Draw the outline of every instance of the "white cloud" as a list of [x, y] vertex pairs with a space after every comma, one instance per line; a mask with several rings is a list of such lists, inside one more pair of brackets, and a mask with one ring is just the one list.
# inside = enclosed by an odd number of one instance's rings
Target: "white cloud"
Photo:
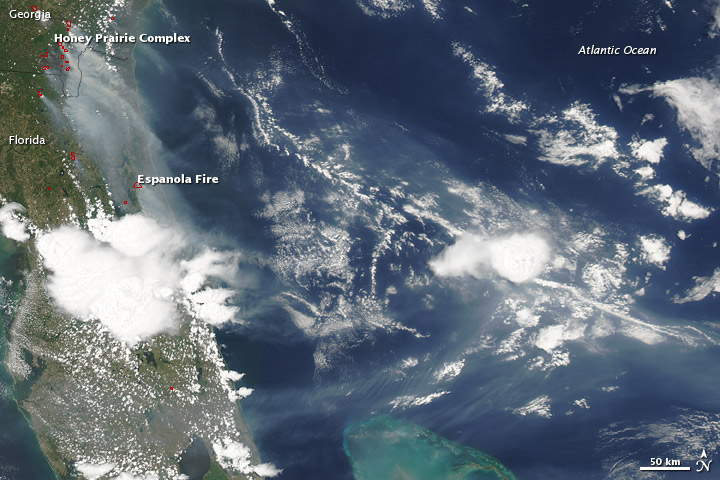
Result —
[[277, 476], [282, 473], [282, 469], [279, 469], [272, 464], [268, 463], [264, 463], [253, 466], [253, 470], [255, 474], [261, 477], [267, 477], [272, 478]]
[[29, 233], [27, 231], [27, 221], [19, 216], [16, 212], [24, 212], [26, 211], [25, 207], [17, 203], [11, 202], [0, 208], [0, 225], [2, 228], [2, 232], [5, 237], [21, 242], [27, 241], [30, 237]]
[[433, 19], [438, 20], [442, 19], [441, 13], [443, 9], [441, 5], [440, 0], [421, 0], [421, 2], [426, 11]]
[[[487, 103], [485, 111], [489, 113], [503, 114], [511, 123], [516, 123], [520, 121], [524, 113], [528, 110], [528, 106], [522, 102], [515, 99], [508, 95], [504, 91], [504, 83], [500, 80], [492, 66], [477, 59], [469, 49], [459, 43], [456, 42], [452, 44], [455, 56], [463, 60], [468, 66], [472, 68], [472, 76], [477, 82], [477, 90], [484, 96]], [[516, 139], [522, 138], [517, 136], [510, 136]]]
[[582, 279], [589, 288], [591, 293], [594, 298], [607, 300], [617, 292], [621, 290], [626, 280], [625, 274], [627, 270], [626, 265], [629, 254], [624, 244], [618, 243], [615, 246], [615, 255], [611, 257], [609, 255], [605, 255], [596, 262], [588, 261], [582, 271]]
[[84, 476], [88, 480], [94, 480], [99, 478], [109, 473], [114, 469], [116, 465], [112, 463], [107, 463], [97, 464], [86, 462], [80, 462], [75, 464], [76, 470]]
[[680, 190], [673, 191], [671, 185], [654, 185], [639, 192], [641, 194], [649, 197], [666, 205], [661, 211], [665, 216], [670, 216], [678, 220], [689, 221], [706, 218], [712, 213], [711, 209], [702, 206], [687, 199], [684, 191]]
[[535, 414], [544, 418], [548, 418], [552, 417], [549, 395], [544, 395], [534, 399], [529, 402], [525, 406], [514, 409], [512, 413], [522, 416], [526, 416], [530, 414]]
[[403, 369], [407, 369], [411, 368], [416, 367], [419, 363], [418, 359], [414, 357], [408, 357], [401, 362], [401, 368]]
[[644, 260], [659, 267], [664, 268], [664, 265], [670, 258], [671, 247], [668, 246], [663, 238], [654, 236], [640, 236], [639, 238], [642, 251], [642, 256]]
[[720, 157], [720, 86], [717, 82], [701, 77], [691, 77], [662, 82], [647, 87], [643, 87], [635, 85], [621, 88], [619, 92], [632, 95], [648, 91], [655, 97], [662, 97], [677, 113], [677, 121], [679, 126], [690, 133], [693, 138], [699, 145], [691, 150], [695, 158], [707, 169], [711, 169], [713, 162]]
[[95, 238], [110, 245], [114, 249], [128, 257], [140, 257], [154, 251], [163, 250], [172, 253], [183, 246], [184, 240], [181, 234], [176, 230], [162, 226], [152, 219], [143, 215], [128, 215], [119, 220], [113, 221], [104, 217], [96, 218], [89, 221], [89, 229]]
[[652, 179], [655, 175], [655, 171], [654, 170], [651, 166], [647, 165], [644, 166], [639, 168], [635, 170], [635, 173], [639, 175], [641, 180], [644, 181]]
[[212, 325], [220, 325], [233, 320], [237, 315], [239, 310], [238, 307], [226, 304], [235, 294], [234, 290], [222, 288], [215, 288], [213, 289], [206, 289], [193, 293], [189, 293], [187, 297], [189, 301], [190, 310], [194, 313], [196, 317]]
[[575, 405], [581, 408], [588, 409], [590, 408], [590, 406], [587, 400], [588, 399], [582, 398], [577, 400], [576, 400], [572, 403]]
[[666, 138], [659, 138], [653, 141], [634, 140], [629, 145], [631, 148], [634, 155], [639, 159], [644, 160], [650, 163], [657, 164], [660, 162], [663, 157], [663, 151], [668, 142]]
[[535, 346], [549, 353], [551, 353], [558, 348], [563, 345], [565, 341], [570, 341], [578, 339], [582, 337], [586, 329], [585, 325], [579, 323], [575, 324], [569, 324], [565, 325], [559, 324], [545, 327], [540, 330], [535, 341]]
[[505, 134], [504, 137], [509, 141], [512, 143], [524, 146], [528, 145], [527, 144], [527, 136], [509, 134]]
[[720, 157], [720, 86], [716, 83], [704, 78], [695, 77], [670, 81], [656, 84], [652, 88], [654, 95], [664, 97], [667, 102], [677, 110], [678, 122], [680, 126], [690, 132], [694, 139], [700, 143], [700, 147], [693, 149], [693, 153], [697, 160], [707, 168], [710, 168], [712, 161]]
[[112, 479], [113, 480], [159, 480], [158, 477], [152, 474], [147, 474], [143, 476], [137, 475], [130, 473], [126, 472], [122, 472], [122, 473]]
[[533, 327], [538, 325], [540, 316], [534, 315], [532, 310], [528, 308], [521, 308], [516, 311], [515, 317], [516, 321], [520, 326], [525, 327]]
[[131, 344], [159, 333], [174, 330], [175, 305], [172, 300], [172, 283], [167, 281], [178, 274], [169, 261], [161, 256], [137, 257], [129, 257], [106, 244], [100, 243], [89, 234], [75, 227], [65, 226], [40, 236], [37, 243], [39, 253], [44, 257], [44, 266], [52, 271], [47, 284], [48, 291], [60, 308], [73, 315], [83, 318], [97, 318], [119, 339]]
[[415, 7], [415, 4], [409, 0], [358, 0], [358, 5], [366, 15], [373, 16], [378, 16], [382, 18], [391, 18], [405, 11]]
[[224, 372], [225, 376], [230, 380], [234, 382], [237, 382], [241, 380], [245, 375], [244, 373], [240, 373], [232, 370], [228, 370], [227, 372]]
[[46, 268], [50, 271], [47, 284], [48, 291], [60, 309], [83, 319], [95, 318], [103, 323], [114, 336], [130, 345], [163, 332], [172, 332], [176, 329], [179, 303], [191, 313], [213, 325], [232, 320], [237, 312], [235, 307], [227, 305], [227, 301], [233, 294], [233, 290], [212, 288], [205, 285], [210, 277], [230, 281], [236, 267], [222, 263], [236, 260], [236, 253], [220, 254], [207, 250], [187, 262], [180, 259], [188, 243], [179, 232], [142, 215], [130, 215], [118, 220], [96, 219], [89, 226], [93, 235], [74, 226], [63, 226], [38, 236], [37, 247]]
[[713, 38], [717, 37], [720, 32], [720, 2], [716, 2], [716, 6], [715, 4], [712, 11], [713, 15], [713, 20], [710, 26], [709, 37]]
[[460, 374], [465, 365], [465, 361], [466, 360], [462, 359], [457, 361], [444, 364], [442, 368], [436, 371], [434, 374], [437, 382], [454, 378]]
[[400, 396], [391, 401], [392, 409], [413, 407], [426, 405], [429, 404], [436, 399], [450, 393], [449, 391], [439, 391], [422, 397], [412, 396], [413, 395]]
[[475, 235], [467, 234], [461, 237], [455, 244], [448, 247], [437, 257], [430, 261], [430, 266], [435, 273], [440, 276], [460, 276], [469, 275], [479, 278], [485, 277], [489, 266], [499, 275], [514, 283], [522, 283], [533, 279], [541, 274], [549, 260], [551, 253], [550, 246], [541, 236], [535, 233], [513, 233], [515, 234], [488, 239]]
[[654, 115], [650, 113], [648, 113], [644, 115], [641, 121], [641, 125], [643, 125], [648, 122], [652, 122], [654, 119]]
[[539, 136], [539, 144], [542, 154], [540, 160], [567, 166], [580, 166], [588, 164], [595, 168], [608, 159], [613, 159], [619, 156], [616, 145], [618, 133], [611, 127], [598, 124], [596, 118], [589, 105], [576, 102], [563, 111], [561, 117], [551, 116], [542, 117], [536, 121], [537, 129], [532, 131]]
[[225, 468], [248, 475], [253, 473], [259, 476], [268, 477], [274, 477], [280, 474], [283, 470], [276, 468], [273, 464], [265, 463], [256, 465], [252, 465], [250, 459], [252, 455], [250, 449], [243, 444], [229, 438], [225, 438], [212, 443], [212, 447], [217, 457], [219, 464]]
[[720, 292], [720, 268], [717, 268], [710, 277], [694, 277], [696, 285], [687, 292], [682, 297], [678, 296], [673, 300], [677, 303], [685, 303], [695, 301], [701, 301], [711, 294]]
[[246, 387], [241, 387], [234, 391], [229, 392], [230, 401], [234, 401], [243, 399], [249, 397], [253, 393], [254, 389]]

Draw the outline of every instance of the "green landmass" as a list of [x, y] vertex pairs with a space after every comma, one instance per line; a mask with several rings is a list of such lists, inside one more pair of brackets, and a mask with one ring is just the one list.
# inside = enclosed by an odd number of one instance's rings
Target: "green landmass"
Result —
[[203, 476], [203, 480], [229, 480], [228, 476], [222, 468], [215, 462], [211, 460], [211, 465], [209, 471]]
[[[23, 204], [28, 210], [28, 215], [38, 227], [54, 226], [63, 222], [72, 211], [82, 214], [85, 210], [84, 194], [93, 200], [99, 199], [107, 206], [108, 192], [93, 185], [105, 185], [97, 166], [84, 154], [68, 127], [54, 120], [45, 103], [38, 95], [38, 90], [54, 100], [58, 97], [42, 67], [51, 60], [39, 57], [50, 49], [48, 45], [54, 33], [62, 33], [60, 21], [49, 22], [47, 26], [33, 19], [11, 19], [8, 13], [12, 9], [29, 10], [30, 2], [0, 0], [0, 29], [2, 54], [0, 61], [0, 122], [0, 193], [6, 198]], [[73, 11], [79, 10], [82, 2], [69, 2], [62, 6], [54, 6], [50, 2], [38, 1], [38, 9], [52, 9], [54, 18], [73, 16]], [[46, 145], [9, 145], [9, 135], [46, 138]], [[78, 172], [77, 183], [68, 174], [69, 170]], [[75, 164], [71, 163], [71, 152], [76, 154]], [[59, 68], [52, 73], [59, 76]], [[52, 53], [58, 55], [57, 47]]]
[[482, 479], [515, 480], [515, 476], [498, 460], [477, 450], [450, 441], [423, 427], [382, 415], [364, 422], [354, 423], [347, 427], [344, 433], [344, 448], [352, 466], [355, 480], [478, 480]]
[[[81, 460], [91, 463], [113, 463], [117, 468], [103, 479], [126, 473], [156, 472], [162, 478], [174, 478], [179, 472], [177, 464], [180, 452], [197, 436], [210, 445], [222, 435], [241, 441], [251, 449], [254, 464], [261, 461], [236, 400], [229, 395], [233, 387], [224, 373], [226, 369], [212, 329], [186, 316], [179, 335], [162, 335], [131, 348], [112, 338], [97, 321], [81, 321], [56, 310], [45, 290], [46, 273], [31, 241], [21, 246], [23, 277], [12, 319], [3, 319], [7, 340], [4, 362], [15, 381], [15, 391], [19, 405], [35, 431], [44, 453], [60, 479], [81, 478], [75, 466]], [[113, 215], [135, 211], [132, 188], [119, 193], [130, 199], [130, 208], [121, 208], [110, 201], [108, 172], [124, 180], [123, 185], [131, 185], [136, 167], [146, 154], [142, 139], [127, 145], [123, 158], [113, 172], [103, 171], [94, 155], [81, 146], [60, 112], [63, 90], [56, 87], [64, 74], [59, 67], [61, 51], [52, 41], [53, 33], [66, 33], [64, 20], [69, 19], [89, 34], [100, 33], [114, 0], [72, 0], [59, 3], [43, 0], [24, 2], [0, 0], [0, 111], [0, 195], [3, 201], [19, 202], [27, 208], [26, 215], [35, 227], [45, 230], [73, 220], [83, 227], [98, 210]], [[136, 28], [140, 13], [149, 0], [128, 0], [122, 11], [115, 13], [115, 25], [129, 32]], [[131, 44], [116, 46], [118, 76], [135, 90]], [[33, 5], [53, 15], [50, 22], [9, 18], [10, 9], [26, 11]], [[10, 145], [8, 136], [45, 138], [45, 145]], [[225, 472], [214, 457], [208, 478], [246, 478]]]

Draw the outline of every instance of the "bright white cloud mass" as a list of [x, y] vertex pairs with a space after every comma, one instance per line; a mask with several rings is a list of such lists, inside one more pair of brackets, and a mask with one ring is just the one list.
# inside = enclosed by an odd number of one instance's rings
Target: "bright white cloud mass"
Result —
[[667, 146], [668, 142], [666, 138], [659, 138], [653, 141], [635, 140], [629, 144], [633, 153], [637, 158], [648, 161], [649, 163], [658, 164], [663, 157], [663, 149]]
[[693, 154], [706, 168], [710, 168], [711, 162], [720, 155], [720, 102], [720, 87], [715, 83], [703, 78], [686, 78], [657, 84], [652, 87], [654, 95], [664, 97], [669, 104], [677, 110], [677, 119], [680, 126], [688, 131], [700, 143], [700, 147], [693, 149]]
[[180, 259], [187, 246], [187, 240], [175, 229], [162, 226], [144, 215], [136, 214], [112, 221], [103, 217], [89, 222], [90, 233], [75, 226], [64, 226], [40, 235], [36, 245], [48, 271], [48, 293], [63, 311], [83, 319], [95, 318], [102, 322], [115, 337], [131, 345], [162, 332], [172, 332], [177, 328], [178, 306], [183, 305], [187, 311], [211, 324], [219, 324], [234, 319], [238, 308], [227, 304], [234, 293], [231, 289], [213, 288], [206, 283], [212, 278], [232, 282], [237, 272], [237, 252], [220, 253], [207, 249], [190, 260]]
[[707, 297], [712, 294], [720, 292], [720, 268], [716, 268], [711, 276], [705, 277], [694, 277], [695, 282], [695, 286], [686, 292], [685, 296], [678, 296], [673, 300], [677, 303], [684, 303], [704, 300]]
[[579, 166], [588, 165], [596, 169], [602, 162], [618, 157], [617, 143], [618, 133], [611, 127], [597, 123], [595, 114], [589, 105], [576, 102], [563, 111], [560, 117], [552, 115], [539, 118], [535, 122], [536, 129], [530, 130], [538, 136], [538, 145], [542, 153], [539, 159], [545, 161], [566, 166]]
[[632, 95], [649, 91], [653, 96], [664, 98], [667, 103], [677, 111], [677, 122], [680, 127], [688, 132], [699, 145], [692, 149], [693, 156], [707, 169], [711, 169], [713, 163], [720, 155], [720, 87], [715, 81], [700, 77], [691, 77], [656, 83], [648, 87], [642, 87], [637, 85], [627, 86], [620, 89], [621, 93]]
[[7, 238], [21, 242], [27, 241], [30, 237], [27, 231], [27, 222], [18, 216], [17, 212], [24, 212], [26, 208], [17, 203], [11, 202], [0, 208], [0, 225], [2, 229], [2, 234]]
[[461, 237], [455, 244], [448, 247], [437, 257], [430, 262], [430, 266], [438, 276], [460, 276], [469, 275], [478, 278], [486, 277], [489, 268], [502, 277], [514, 283], [522, 283], [533, 279], [541, 273], [550, 259], [551, 249], [547, 242], [539, 235], [535, 233], [517, 233], [489, 239], [475, 235], [467, 234]]
[[109, 462], [101, 464], [95, 464], [88, 462], [80, 462], [75, 464], [76, 470], [89, 480], [95, 480], [109, 473], [116, 468], [115, 464]]
[[663, 238], [654, 236], [640, 236], [639, 238], [643, 259], [649, 263], [656, 265], [662, 268], [665, 263], [670, 260], [671, 247], [668, 246]]
[[247, 475], [254, 474], [258, 476], [273, 478], [282, 473], [282, 470], [277, 468], [271, 464], [265, 463], [253, 466], [250, 462], [251, 453], [248, 447], [240, 443], [229, 438], [226, 438], [220, 441], [214, 442], [212, 446], [213, 450], [217, 456], [219, 463], [224, 467], [239, 471]]
[[690, 222], [694, 220], [707, 218], [713, 211], [688, 199], [686, 193], [681, 190], [675, 190], [669, 185], [653, 185], [638, 192], [664, 205], [662, 212], [665, 216], [669, 216], [679, 220]]

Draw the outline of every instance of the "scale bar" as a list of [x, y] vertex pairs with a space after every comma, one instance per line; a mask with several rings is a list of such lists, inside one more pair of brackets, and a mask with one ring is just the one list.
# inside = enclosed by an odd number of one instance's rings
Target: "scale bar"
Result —
[[670, 466], [659, 466], [657, 467], [640, 467], [641, 472], [642, 471], [690, 471], [692, 467], [684, 467], [678, 466], [674, 467]]

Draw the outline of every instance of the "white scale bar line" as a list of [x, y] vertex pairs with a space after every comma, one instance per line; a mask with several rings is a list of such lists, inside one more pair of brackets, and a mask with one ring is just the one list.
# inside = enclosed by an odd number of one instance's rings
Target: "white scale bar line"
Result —
[[661, 467], [641, 467], [640, 470], [643, 471], [690, 471], [692, 467], [665, 467], [659, 466]]

